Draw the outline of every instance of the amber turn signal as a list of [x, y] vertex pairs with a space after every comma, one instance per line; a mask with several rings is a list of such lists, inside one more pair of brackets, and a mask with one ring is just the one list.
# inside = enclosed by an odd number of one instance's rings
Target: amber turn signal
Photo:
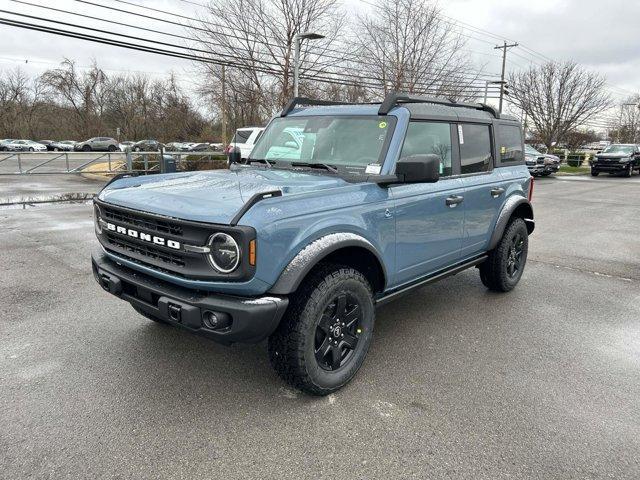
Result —
[[252, 267], [256, 265], [256, 242], [255, 240], [251, 240], [249, 244], [249, 263]]

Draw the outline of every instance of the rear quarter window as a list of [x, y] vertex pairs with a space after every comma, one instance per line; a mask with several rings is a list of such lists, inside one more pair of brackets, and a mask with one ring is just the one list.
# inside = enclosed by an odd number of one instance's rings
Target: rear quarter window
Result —
[[524, 152], [522, 131], [519, 125], [511, 125], [501, 124], [497, 126], [496, 133], [496, 144], [498, 151], [498, 164], [508, 164], [506, 165], [524, 163]]

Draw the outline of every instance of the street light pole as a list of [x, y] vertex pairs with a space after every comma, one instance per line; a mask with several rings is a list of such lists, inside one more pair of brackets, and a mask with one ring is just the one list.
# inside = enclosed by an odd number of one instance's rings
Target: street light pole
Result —
[[311, 40], [324, 38], [326, 36], [311, 32], [303, 32], [305, 33], [296, 34], [294, 37], [294, 83], [293, 87], [294, 93], [294, 97], [298, 97], [299, 91], [299, 74], [300, 52], [300, 47], [302, 39], [307, 39]]

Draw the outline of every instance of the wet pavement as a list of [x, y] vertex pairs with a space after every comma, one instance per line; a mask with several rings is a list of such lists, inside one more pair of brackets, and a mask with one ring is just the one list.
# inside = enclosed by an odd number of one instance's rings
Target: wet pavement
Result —
[[640, 231], [640, 176], [629, 179], [602, 176], [537, 180], [534, 201], [537, 223], [524, 276], [517, 289], [507, 294], [489, 293], [473, 269], [422, 289], [378, 310], [373, 345], [362, 369], [350, 385], [328, 398], [310, 398], [284, 385], [270, 368], [264, 344], [224, 347], [182, 331], [150, 322], [95, 285], [88, 256], [95, 245], [90, 205], [46, 205], [21, 211], [0, 210], [0, 304], [0, 478], [288, 478], [543, 479], [640, 478]]

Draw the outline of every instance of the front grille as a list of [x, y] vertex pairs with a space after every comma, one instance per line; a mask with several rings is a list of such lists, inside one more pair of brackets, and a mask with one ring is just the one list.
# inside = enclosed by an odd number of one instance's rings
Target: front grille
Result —
[[103, 214], [106, 219], [121, 224], [126, 224], [133, 227], [176, 236], [183, 236], [183, 229], [181, 225], [168, 221], [152, 218], [146, 218], [134, 215], [125, 210], [117, 210], [107, 207], [103, 207]]
[[134, 253], [142, 256], [146, 259], [160, 261], [167, 265], [170, 265], [176, 267], [184, 267], [185, 263], [182, 257], [159, 249], [149, 245], [143, 245], [131, 242], [123, 238], [107, 233], [106, 236], [107, 240], [111, 246], [127, 252]]

